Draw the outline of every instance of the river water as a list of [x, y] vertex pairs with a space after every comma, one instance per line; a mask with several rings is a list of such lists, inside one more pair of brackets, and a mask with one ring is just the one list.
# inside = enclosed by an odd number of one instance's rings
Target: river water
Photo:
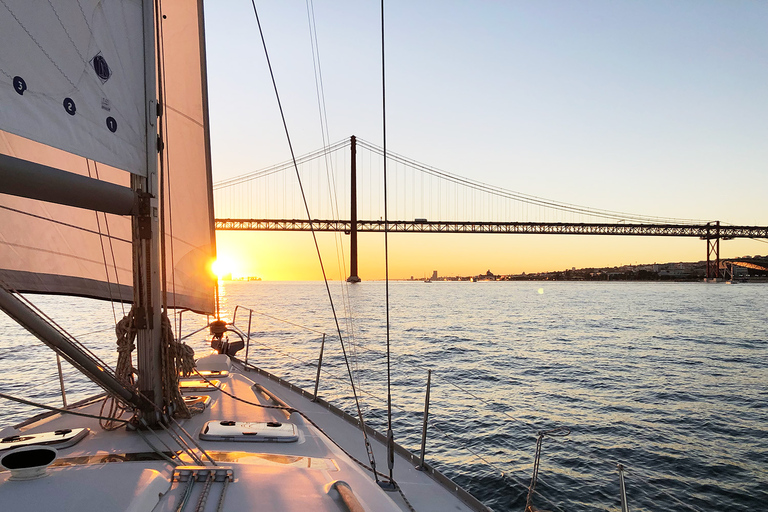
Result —
[[[426, 459], [495, 510], [523, 511], [533, 470], [537, 433], [559, 428], [569, 431], [567, 436], [543, 436], [534, 506], [553, 511], [620, 510], [618, 462], [623, 464], [630, 511], [754, 511], [768, 508], [768, 286], [759, 284], [516, 282], [395, 282], [390, 284], [392, 419], [397, 442], [418, 453], [420, 444], [427, 372], [432, 370]], [[222, 303], [231, 315], [235, 304], [252, 307], [249, 361], [313, 391], [321, 340], [326, 340], [318, 394], [352, 412], [354, 404], [346, 367], [323, 283], [229, 282], [222, 284]], [[364, 282], [354, 286], [330, 283], [351, 370], [366, 418], [375, 428], [386, 429], [386, 318], [384, 282]], [[0, 391], [60, 405], [55, 355], [4, 317], [0, 317]], [[110, 364], [115, 360], [110, 330], [123, 311], [97, 301], [33, 296], [35, 302]], [[65, 382], [70, 401], [90, 395], [96, 389], [66, 367]], [[12, 424], [32, 413], [29, 408], [6, 402], [0, 425]], [[181, 323], [185, 333], [203, 323], [186, 314]], [[247, 329], [249, 312], [239, 309], [236, 324]], [[201, 337], [187, 340], [200, 354], [206, 350]]]

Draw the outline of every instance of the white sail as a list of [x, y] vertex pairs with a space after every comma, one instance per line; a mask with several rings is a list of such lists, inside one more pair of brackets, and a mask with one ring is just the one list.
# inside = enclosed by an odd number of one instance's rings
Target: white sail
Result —
[[[0, 55], [0, 136], [0, 153], [129, 187], [131, 178], [123, 169], [139, 175], [146, 166], [145, 93], [143, 35], [141, 3], [115, 0], [41, 3], [4, 0], [0, 3], [0, 42], [17, 56]], [[209, 267], [215, 256], [206, 104], [204, 97], [204, 63], [198, 2], [164, 2], [163, 48], [169, 56], [160, 74], [165, 92], [163, 180], [168, 305], [208, 313], [214, 312], [213, 294], [215, 283]], [[19, 291], [77, 295], [114, 300], [131, 301], [133, 279], [131, 218], [0, 194], [0, 283]], [[80, 62], [78, 88], [66, 93], [91, 100], [76, 100], [76, 113], [72, 117], [54, 97], [66, 89], [67, 78]], [[109, 64], [109, 77], [104, 83], [89, 60], [86, 67], [81, 56], [98, 48]], [[118, 129], [112, 132], [104, 118], [105, 114], [131, 113], [118, 121]], [[21, 95], [13, 86], [14, 76], [24, 76], [26, 87]], [[50, 79], [48, 89], [38, 94], [31, 84]], [[22, 44], [5, 44], [10, 32], [27, 41]], [[128, 49], [113, 60], [111, 49], [128, 45]], [[5, 109], [7, 104], [21, 101], [27, 106]], [[101, 36], [115, 35], [113, 42], [103, 42]], [[87, 107], [98, 99], [98, 108]]]
[[144, 86], [144, 55], [142, 5], [140, 0], [83, 0], [60, 2], [31, 2], [27, 0], [4, 0], [0, 4], [0, 90], [0, 129], [103, 163], [137, 174], [146, 175], [146, 109]]
[[165, 188], [167, 192], [166, 215], [167, 288], [171, 297], [176, 297], [176, 302], [169, 298], [169, 307], [185, 307], [198, 311], [213, 312], [213, 292], [216, 285], [210, 266], [216, 256], [209, 137], [208, 133], [206, 75], [203, 37], [202, 0], [164, 0], [162, 4], [162, 17], [161, 44], [164, 56], [160, 75], [164, 92], [163, 105], [163, 118], [165, 134], [163, 167], [166, 171]]

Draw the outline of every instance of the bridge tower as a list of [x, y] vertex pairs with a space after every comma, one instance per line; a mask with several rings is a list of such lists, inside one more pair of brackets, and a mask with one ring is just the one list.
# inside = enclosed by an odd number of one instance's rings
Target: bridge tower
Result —
[[[706, 282], [717, 282], [717, 279], [721, 277], [720, 270], [720, 260], [719, 256], [720, 242], [720, 222], [716, 221], [713, 226], [711, 225], [714, 223], [707, 223], [705, 239], [707, 244]], [[715, 227], [713, 232], [710, 231], [710, 226]]]
[[362, 282], [358, 274], [358, 254], [357, 231], [357, 210], [356, 187], [356, 138], [353, 134], [350, 139], [351, 160], [351, 182], [350, 186], [351, 194], [350, 225], [350, 274], [346, 282], [355, 283]]

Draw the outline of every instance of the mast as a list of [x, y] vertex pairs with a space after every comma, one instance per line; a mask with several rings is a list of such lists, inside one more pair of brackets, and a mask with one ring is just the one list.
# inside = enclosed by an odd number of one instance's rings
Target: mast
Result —
[[157, 165], [159, 144], [157, 125], [158, 110], [156, 97], [155, 16], [152, 0], [143, 0], [142, 4], [144, 20], [144, 54], [147, 158], [146, 162], [147, 178], [131, 175], [131, 186], [140, 196], [139, 214], [132, 217], [132, 227], [134, 280], [134, 301], [135, 311], [134, 324], [137, 329], [137, 351], [138, 389], [153, 406], [141, 410], [143, 419], [150, 425], [156, 424], [160, 418], [156, 411], [163, 409], [161, 350], [162, 346], [162, 337], [159, 234], [159, 183]]

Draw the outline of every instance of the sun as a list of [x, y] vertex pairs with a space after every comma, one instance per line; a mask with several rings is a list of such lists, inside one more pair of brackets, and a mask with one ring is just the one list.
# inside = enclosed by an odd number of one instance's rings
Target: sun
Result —
[[218, 257], [211, 265], [211, 269], [214, 275], [219, 279], [221, 279], [226, 276], [231, 276], [233, 267], [232, 262], [226, 258]]

